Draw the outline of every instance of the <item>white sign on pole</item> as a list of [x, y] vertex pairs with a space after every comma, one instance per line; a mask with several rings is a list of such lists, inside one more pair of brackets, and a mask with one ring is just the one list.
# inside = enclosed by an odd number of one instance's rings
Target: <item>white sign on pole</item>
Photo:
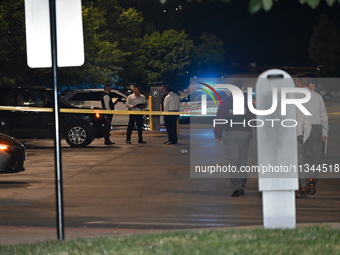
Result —
[[57, 52], [58, 56], [57, 61], [59, 67], [76, 66], [81, 66], [84, 62], [84, 50], [83, 33], [82, 10], [81, 0], [56, 0], [56, 11], [57, 33]]
[[25, 12], [26, 34], [27, 61], [29, 67], [33, 68], [50, 67], [52, 66], [51, 45], [50, 23], [49, 4], [49, 0], [25, 0]]
[[[74, 66], [81, 66], [84, 62], [83, 24], [82, 21], [82, 11], [81, 0], [56, 0], [57, 51], [57, 64], [59, 67]], [[27, 43], [27, 58], [28, 66], [32, 68], [52, 67], [51, 51], [51, 41], [49, 5], [49, 0], [25, 0], [26, 39]]]

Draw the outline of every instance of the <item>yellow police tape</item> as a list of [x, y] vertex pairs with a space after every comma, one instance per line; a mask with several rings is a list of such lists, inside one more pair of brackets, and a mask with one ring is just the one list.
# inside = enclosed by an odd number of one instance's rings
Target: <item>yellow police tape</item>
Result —
[[[150, 115], [170, 115], [193, 116], [210, 116], [208, 115], [202, 115], [200, 111], [194, 112], [174, 112], [152, 111], [131, 111], [125, 110], [127, 111], [119, 110], [114, 110], [92, 109], [88, 109], [66, 108], [60, 108], [60, 112], [65, 113], [78, 113], [111, 114], [123, 114]], [[15, 111], [20, 111], [41, 112], [53, 112], [53, 108], [35, 107], [10, 106], [0, 106], [0, 110]], [[327, 115], [340, 115], [340, 112], [333, 112], [329, 111], [328, 110]], [[214, 115], [209, 115], [212, 116]]]
[[[102, 114], [123, 114], [150, 115], [171, 115], [192, 116], [203, 116], [200, 111], [194, 112], [174, 112], [152, 111], [131, 111], [115, 110], [93, 109], [87, 109], [67, 108], [60, 108], [60, 112], [65, 113], [92, 113], [97, 114], [95, 113]], [[41, 112], [53, 112], [53, 108], [35, 107], [10, 106], [0, 106], [0, 110], [15, 111], [20, 111]], [[328, 111], [327, 114], [330, 115], [340, 115], [340, 112], [334, 112]], [[207, 116], [209, 115], [204, 115]]]
[[[114, 110], [92, 109], [87, 109], [67, 108], [60, 108], [60, 112], [65, 113], [78, 113], [111, 114], [126, 114], [147, 115], [183, 115], [185, 116], [200, 115], [200, 113], [176, 112], [150, 111], [131, 111], [125, 110], [127, 111], [119, 110]], [[53, 112], [53, 108], [33, 107], [11, 106], [0, 106], [0, 110], [15, 111], [20, 111], [41, 112]]]

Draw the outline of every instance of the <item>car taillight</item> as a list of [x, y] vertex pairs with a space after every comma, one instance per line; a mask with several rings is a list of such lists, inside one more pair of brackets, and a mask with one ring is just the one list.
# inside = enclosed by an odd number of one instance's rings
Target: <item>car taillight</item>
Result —
[[0, 150], [7, 150], [8, 149], [8, 145], [2, 144], [0, 144]]

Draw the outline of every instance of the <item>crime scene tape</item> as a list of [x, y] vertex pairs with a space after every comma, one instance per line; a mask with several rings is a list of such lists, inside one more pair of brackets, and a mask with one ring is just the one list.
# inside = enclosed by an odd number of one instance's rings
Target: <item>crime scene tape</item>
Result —
[[[214, 115], [202, 115], [201, 112], [196, 111], [174, 112], [152, 111], [143, 111], [115, 110], [93, 109], [87, 109], [67, 108], [60, 108], [60, 112], [63, 113], [83, 113], [106, 114], [125, 114], [130, 115], [128, 114], [143, 115], [170, 115], [189, 116], [187, 117], [194, 116], [216, 116]], [[41, 112], [53, 112], [53, 108], [37, 107], [10, 106], [0, 106], [0, 110], [15, 111], [20, 111]], [[334, 111], [330, 111], [327, 107], [327, 115], [336, 115], [334, 116], [340, 115], [340, 112]]]
[[[196, 116], [200, 115], [200, 113], [186, 112], [174, 112], [152, 111], [131, 111], [115, 110], [93, 109], [87, 109], [67, 108], [60, 108], [60, 112], [65, 113], [92, 113], [97, 114], [95, 113], [104, 114], [122, 114], [149, 115], [173, 115]], [[41, 112], [53, 112], [53, 108], [35, 107], [10, 106], [0, 106], [0, 110], [15, 111], [20, 111]]]
[[[130, 115], [128, 114], [143, 115], [168, 115], [193, 116], [216, 116], [214, 115], [202, 115], [201, 112], [196, 111], [174, 112], [152, 111], [143, 111], [115, 110], [93, 109], [87, 109], [67, 108], [60, 108], [60, 112], [63, 113], [78, 113], [111, 114], [125, 114]], [[41, 112], [53, 112], [53, 108], [37, 107], [10, 106], [0, 106], [0, 110], [15, 111], [20, 111]], [[327, 107], [327, 115], [340, 115], [340, 112], [334, 111], [330, 111]]]

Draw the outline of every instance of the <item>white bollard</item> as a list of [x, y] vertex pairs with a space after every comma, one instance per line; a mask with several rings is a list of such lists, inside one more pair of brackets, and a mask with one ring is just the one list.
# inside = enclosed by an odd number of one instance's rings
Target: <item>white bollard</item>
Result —
[[[295, 97], [295, 93], [286, 93], [285, 90], [292, 91], [295, 89], [295, 84], [291, 77], [285, 71], [274, 69], [265, 72], [260, 75], [257, 81], [256, 88], [256, 109], [264, 111], [270, 109], [276, 105], [276, 109], [267, 115], [257, 115], [257, 119], [261, 120], [265, 123], [262, 127], [257, 127], [258, 151], [258, 164], [260, 172], [259, 175], [259, 190], [262, 191], [263, 205], [263, 219], [265, 228], [295, 228], [296, 224], [295, 192], [298, 188], [298, 176], [297, 141], [296, 128], [292, 126], [296, 120], [296, 109], [294, 104], [289, 104], [289, 100], [285, 101], [285, 96], [294, 102]], [[273, 100], [273, 90], [277, 95], [277, 100]], [[286, 115], [282, 115], [282, 109], [286, 107]], [[282, 93], [284, 90], [283, 97], [281, 97]]]

